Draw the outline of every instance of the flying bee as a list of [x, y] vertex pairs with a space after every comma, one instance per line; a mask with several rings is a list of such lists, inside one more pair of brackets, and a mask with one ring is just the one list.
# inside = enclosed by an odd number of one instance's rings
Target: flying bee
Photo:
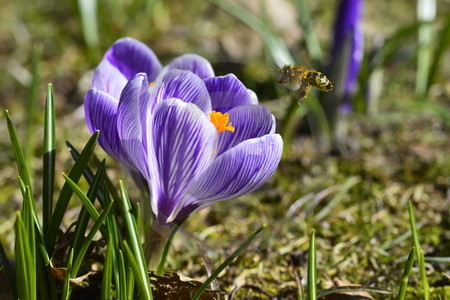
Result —
[[302, 66], [296, 65], [286, 65], [281, 68], [277, 68], [280, 74], [279, 79], [279, 83], [285, 86], [290, 90], [296, 92], [297, 100], [300, 106], [312, 87], [315, 87], [320, 90], [328, 92], [332, 90], [333, 86], [332, 82], [322, 73], [314, 70], [310, 70]]

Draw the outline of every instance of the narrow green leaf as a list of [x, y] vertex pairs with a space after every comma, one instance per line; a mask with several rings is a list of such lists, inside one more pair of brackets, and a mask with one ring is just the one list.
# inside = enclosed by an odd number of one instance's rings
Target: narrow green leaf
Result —
[[415, 248], [413, 247], [410, 252], [406, 263], [401, 282], [399, 289], [399, 294], [398, 292], [397, 300], [403, 300], [405, 299], [408, 282], [410, 274], [411, 274], [412, 268], [414, 262], [414, 258]]
[[32, 254], [30, 250], [29, 238], [25, 223], [22, 217], [20, 212], [17, 212], [17, 217], [15, 225], [16, 238], [15, 245], [16, 269], [16, 280], [19, 299], [29, 299], [31, 300], [36, 299], [36, 288], [32, 289], [32, 287], [37, 283], [32, 282], [33, 274], [32, 276], [33, 269], [35, 273], [35, 264], [32, 264]]
[[228, 0], [209, 0], [213, 3], [229, 13], [238, 19], [259, 34], [263, 39], [266, 45], [266, 47], [274, 61], [279, 65], [290, 64], [295, 64], [295, 60], [279, 36], [273, 32], [270, 28], [266, 26], [264, 22], [236, 2]]
[[140, 234], [137, 230], [136, 223], [131, 212], [131, 207], [127, 192], [122, 181], [119, 181], [120, 191], [121, 195], [120, 202], [120, 206], [122, 211], [122, 215], [124, 219], [125, 226], [127, 233], [127, 239], [134, 255], [133, 259], [135, 263], [137, 268], [134, 272], [134, 275], [140, 287], [139, 287], [142, 297], [147, 297], [147, 299], [152, 299], [151, 287], [146, 266], [146, 262], [144, 256], [142, 246], [139, 238]]
[[118, 270], [118, 281], [116, 281], [117, 291], [118, 291], [119, 299], [128, 299], [128, 280], [126, 274], [126, 268], [122, 250], [119, 249], [119, 248], [115, 248], [117, 249], [116, 253], [117, 253], [117, 260], [116, 270]]
[[220, 273], [221, 272], [232, 263], [232, 261], [244, 251], [254, 240], [262, 231], [266, 226], [267, 225], [263, 225], [241, 244], [238, 249], [237, 249], [218, 267], [212, 274], [199, 288], [193, 297], [192, 300], [198, 300], [211, 283], [211, 282], [217, 278]]
[[160, 261], [157, 268], [155, 272], [157, 275], [161, 275], [164, 273], [164, 269], [167, 257], [174, 237], [176, 233], [181, 226], [185, 221], [188, 218], [184, 218], [186, 219], [183, 219], [179, 222], [175, 224], [175, 225], [171, 231], [163, 250]]
[[102, 213], [96, 221], [93, 227], [86, 238], [81, 247], [79, 251], [76, 255], [74, 261], [71, 274], [72, 277], [76, 277], [76, 276], [81, 265], [83, 261], [83, 259], [95, 235], [101, 226], [108, 215], [110, 211], [113, 204], [113, 202], [112, 201], [109, 205]]
[[309, 54], [316, 64], [317, 64], [323, 61], [323, 53], [317, 36], [314, 31], [313, 21], [312, 23], [310, 11], [305, 0], [297, 0], [293, 2], [296, 6], [298, 15], [298, 19], [300, 24], [303, 29], [305, 36], [305, 43]]
[[72, 265], [74, 253], [74, 249], [72, 247], [69, 252], [69, 255], [67, 261], [67, 268], [66, 275], [63, 286], [61, 299], [68, 300], [70, 299], [71, 289], [70, 283], [70, 279], [73, 277], [71, 276], [72, 270]]
[[[329, 289], [323, 290], [317, 295], [317, 298], [322, 298], [326, 296], [338, 293], [350, 293], [365, 292], [376, 293], [386, 295], [392, 295], [397, 294], [394, 292], [389, 290], [385, 290], [378, 288], [369, 287], [361, 286], [337, 286], [339, 287], [334, 287]], [[367, 297], [363, 298], [366, 299]], [[360, 298], [355, 298], [358, 299]]]
[[[57, 201], [55, 207], [48, 231], [46, 237], [46, 244], [49, 251], [53, 250], [56, 239], [57, 233], [59, 229], [61, 222], [73, 192], [66, 180], [66, 182], [61, 191]], [[75, 182], [77, 182], [81, 176], [95, 148], [99, 133], [97, 130], [91, 137], [80, 155], [79, 159], [77, 160], [69, 173], [68, 177]]]
[[8, 110], [5, 110], [6, 117], [7, 121], [7, 125], [13, 150], [17, 165], [19, 173], [19, 175], [22, 179], [25, 185], [32, 187], [31, 181], [28, 170], [23, 151], [17, 136], [17, 133], [14, 125], [10, 117]]
[[[134, 273], [132, 269], [127, 265], [127, 299], [130, 300], [134, 300], [134, 296], [135, 278]], [[127, 253], [125, 253], [125, 256], [127, 256]], [[125, 246], [124, 244], [124, 248], [125, 250]]]
[[[78, 251], [80, 246], [84, 239], [84, 234], [88, 225], [89, 219], [89, 214], [86, 208], [83, 206], [80, 212], [79, 217], [77, 220], [76, 229], [75, 227], [73, 242], [72, 246], [75, 250], [76, 254]], [[97, 196], [99, 191], [100, 183], [103, 182], [103, 177], [105, 173], [105, 162], [104, 160], [98, 169], [93, 181], [90, 185], [89, 189], [87, 193], [87, 197], [93, 205]]]
[[439, 70], [443, 64], [441, 62], [447, 49], [450, 45], [450, 12], [449, 12], [445, 23], [441, 31], [438, 35], [440, 37], [438, 40], [438, 45], [432, 57], [433, 60], [431, 64], [431, 68], [429, 74], [427, 89], [427, 92], [431, 86], [434, 82]]
[[[112, 183], [112, 182], [106, 172], [104, 178], [108, 187], [109, 191], [114, 199], [118, 199], [120, 198], [117, 192], [117, 190]], [[68, 141], [66, 141], [66, 144], [70, 151], [71, 155], [75, 161], [79, 158], [80, 154], [76, 148]], [[87, 167], [84, 172], [83, 174], [89, 184], [92, 184], [94, 176], [94, 174], [91, 169]], [[101, 192], [100, 194], [99, 192], [98, 199], [103, 206], [105, 206], [103, 200], [104, 196]], [[92, 158], [94, 162], [94, 165], [99, 165], [100, 161], [98, 159], [95, 154], [94, 154]]]
[[[290, 103], [285, 115], [283, 119], [280, 133], [283, 138], [284, 144], [289, 145], [292, 143], [292, 138], [293, 138], [298, 127], [299, 120], [300, 120], [307, 114], [308, 110], [307, 105], [303, 105], [299, 107], [297, 102], [291, 94], [290, 99]], [[283, 147], [283, 157], [285, 158], [289, 156], [292, 147]]]
[[97, 56], [99, 51], [98, 47], [99, 43], [98, 32], [97, 9], [97, 0], [77, 0], [81, 24], [82, 26], [83, 34], [86, 44], [91, 51]]
[[44, 232], [48, 232], [48, 228], [51, 220], [53, 205], [53, 195], [55, 171], [55, 151], [56, 147], [55, 136], [55, 119], [54, 96], [52, 84], [49, 84], [47, 93], [45, 109], [44, 134], [43, 157], [43, 172], [42, 176], [43, 180], [42, 188], [43, 206], [43, 228]]
[[[107, 245], [103, 270], [103, 274], [101, 292], [101, 299], [104, 300], [108, 300], [112, 298], [112, 282], [113, 262], [113, 258], [114, 254], [113, 245], [112, 239], [109, 239]], [[126, 298], [121, 298], [124, 299]]]
[[0, 269], [5, 273], [8, 284], [11, 291], [14, 299], [18, 299], [17, 288], [16, 277], [12, 270], [13, 270], [7, 256], [1, 241], [0, 242]]
[[424, 257], [424, 261], [431, 262], [446, 263], [450, 263], [450, 257], [438, 257], [435, 256], [431, 257]]
[[98, 219], [100, 215], [95, 207], [88, 197], [87, 197], [81, 189], [70, 177], [63, 173], [62, 172], [62, 175], [65, 179], [68, 186], [72, 189], [75, 194], [80, 200], [89, 213], [89, 214], [94, 221]]
[[317, 291], [316, 282], [317, 274], [316, 276], [317, 268], [316, 254], [315, 235], [315, 231], [313, 230], [311, 231], [309, 248], [308, 263], [308, 275], [307, 273], [308, 281], [307, 279], [308, 285], [308, 300], [313, 300], [317, 299], [316, 297]]
[[[387, 250], [394, 247], [398, 245], [402, 242], [408, 239], [412, 236], [412, 234], [411, 230], [408, 230], [408, 231], [398, 236], [393, 240], [392, 241], [388, 241], [383, 244], [379, 247], [382, 250]], [[419, 223], [418, 225], [417, 223], [417, 230], [420, 230], [424, 225], [423, 223]]]
[[[29, 252], [29, 257], [30, 261], [28, 263], [30, 267], [27, 271], [27, 276], [29, 279], [29, 288], [36, 293], [36, 260], [35, 227], [33, 215], [33, 206], [34, 202], [31, 194], [31, 190], [27, 185], [26, 190], [26, 194], [24, 198], [23, 206], [22, 210], [22, 214], [28, 241], [27, 246], [27, 252]], [[36, 297], [36, 294], [33, 296]]]
[[315, 223], [320, 221], [333, 211], [333, 210], [338, 204], [342, 202], [343, 199], [349, 194], [349, 190], [361, 181], [361, 180], [358, 176], [355, 176], [348, 178], [341, 186], [336, 194], [331, 200], [327, 202], [326, 206], [322, 208], [319, 212], [315, 214], [314, 219]]
[[420, 23], [418, 33], [417, 67], [416, 78], [416, 95], [419, 100], [425, 100], [427, 90], [431, 59], [433, 38], [435, 37], [434, 33], [433, 24], [436, 14], [436, 0], [417, 0], [417, 18]]
[[427, 300], [429, 299], [429, 286], [426, 274], [425, 263], [424, 264], [423, 253], [419, 241], [418, 231], [417, 227], [414, 213], [414, 209], [411, 201], [408, 202], [408, 207], [410, 219], [410, 224], [412, 235], [415, 252], [416, 259], [418, 263], [421, 279], [422, 285], [424, 292], [424, 299]]
[[25, 184], [20, 176], [19, 177], [19, 182], [21, 189], [22, 194], [25, 200], [27, 197], [31, 197], [31, 199], [29, 207], [34, 220], [34, 225], [36, 226], [36, 230], [39, 236], [40, 240], [40, 242], [44, 241], [44, 237], [43, 234], [42, 229], [35, 205], [35, 201], [31, 192], [31, 188], [29, 186], [25, 186]]
[[128, 244], [127, 241], [124, 241], [124, 249], [126, 257], [128, 262], [128, 266], [130, 267], [133, 272], [134, 276], [135, 279], [136, 277], [137, 287], [138, 289], [141, 297], [145, 299], [153, 299], [151, 292], [151, 290], [147, 287], [148, 275], [145, 276], [145, 279], [142, 275], [142, 272], [141, 267], [139, 263], [136, 259], [133, 251]]

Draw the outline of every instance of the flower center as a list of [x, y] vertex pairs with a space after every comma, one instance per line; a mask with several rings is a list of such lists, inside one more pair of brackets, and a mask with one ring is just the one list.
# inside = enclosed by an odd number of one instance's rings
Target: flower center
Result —
[[151, 82], [147, 85], [150, 87], [156, 85], [156, 82]]
[[224, 114], [220, 112], [212, 111], [213, 112], [209, 113], [210, 117], [210, 121], [214, 124], [218, 132], [219, 133], [220, 133], [226, 130], [233, 132], [235, 131], [235, 129], [232, 125], [232, 123], [229, 123], [229, 114], [227, 113]]

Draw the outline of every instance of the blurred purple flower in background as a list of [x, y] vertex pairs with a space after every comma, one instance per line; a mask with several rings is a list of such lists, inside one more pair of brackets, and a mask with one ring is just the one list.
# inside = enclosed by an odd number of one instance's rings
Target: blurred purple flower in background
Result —
[[334, 40], [331, 57], [332, 74], [331, 76], [335, 87], [335, 91], [334, 95], [339, 97], [339, 102], [342, 110], [351, 110], [350, 97], [356, 88], [357, 80], [363, 56], [363, 48], [364, 40], [361, 21], [362, 21], [363, 0], [341, 0], [336, 17], [334, 31]]
[[255, 190], [268, 180], [278, 166], [282, 151], [282, 139], [275, 131], [275, 119], [266, 107], [259, 105], [256, 95], [245, 87], [234, 75], [216, 76], [209, 62], [200, 56], [188, 54], [179, 57], [163, 67], [153, 52], [141, 42], [130, 38], [122, 38], [112, 45], [95, 71], [92, 86], [85, 97], [85, 112], [87, 125], [90, 131], [100, 130], [99, 143], [105, 151], [126, 166], [131, 173], [138, 174], [146, 180], [151, 192], [151, 205], [154, 217], [162, 226], [171, 225], [185, 218], [190, 214], [215, 202], [235, 198]]

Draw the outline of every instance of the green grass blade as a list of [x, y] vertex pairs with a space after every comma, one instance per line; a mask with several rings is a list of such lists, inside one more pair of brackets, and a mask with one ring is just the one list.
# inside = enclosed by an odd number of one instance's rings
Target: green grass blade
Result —
[[171, 231], [163, 250], [160, 261], [155, 272], [157, 275], [161, 275], [164, 273], [164, 269], [169, 250], [172, 244], [173, 239], [176, 233], [186, 219], [186, 218], [177, 223]]
[[55, 151], [56, 147], [55, 136], [55, 117], [54, 96], [52, 84], [49, 84], [47, 93], [45, 109], [44, 134], [43, 159], [43, 175], [42, 173], [43, 181], [42, 187], [43, 207], [43, 228], [44, 232], [47, 232], [51, 220], [53, 205], [53, 195], [55, 171]]
[[317, 268], [316, 254], [315, 235], [315, 231], [313, 230], [311, 231], [309, 248], [308, 263], [307, 285], [308, 293], [308, 300], [315, 300], [316, 298], [317, 291], [316, 290], [316, 282], [317, 274], [316, 276]]
[[398, 292], [397, 300], [403, 300], [405, 299], [408, 282], [410, 274], [411, 274], [412, 268], [414, 262], [414, 258], [415, 248], [413, 247], [410, 252], [406, 263], [401, 282], [399, 289], [399, 294]]
[[[80, 200], [83, 204], [86, 209], [93, 220], [96, 221], [100, 218], [100, 214], [94, 206], [91, 201], [83, 192], [74, 181], [70, 179], [67, 175], [63, 174], [63, 176], [66, 180], [66, 182], [75, 193], [75, 194]], [[105, 238], [109, 238], [109, 236], [108, 231], [104, 228], [100, 228], [100, 230], [102, 234]]]
[[[290, 145], [297, 129], [298, 124], [298, 120], [300, 120], [307, 114], [308, 110], [307, 105], [303, 105], [299, 107], [297, 102], [292, 95], [290, 100], [291, 100], [288, 108], [284, 117], [282, 121], [282, 125], [280, 131], [282, 137], [285, 145]], [[291, 147], [287, 146], [283, 148], [283, 156], [284, 158], [289, 156], [291, 149]]]
[[411, 201], [409, 200], [408, 205], [410, 220], [410, 224], [412, 235], [415, 252], [416, 259], [418, 263], [420, 275], [421, 277], [422, 285], [424, 292], [424, 299], [427, 300], [429, 299], [429, 286], [426, 274], [425, 264], [424, 262], [423, 253], [419, 241], [419, 237], [415, 217], [413, 206]]
[[254, 240], [262, 231], [266, 226], [267, 225], [263, 225], [241, 244], [238, 249], [237, 249], [218, 267], [211, 275], [199, 288], [193, 297], [192, 300], [198, 300], [211, 283], [211, 282], [217, 278], [220, 273], [221, 272], [232, 263], [232, 261], [244, 251]]
[[295, 60], [292, 56], [280, 37], [267, 27], [263, 21], [254, 15], [249, 11], [240, 5], [235, 2], [228, 0], [209, 0], [213, 3], [229, 13], [238, 19], [259, 34], [264, 40], [266, 47], [274, 61], [279, 65], [290, 64], [295, 64]]
[[134, 276], [136, 279], [138, 289], [141, 295], [144, 299], [153, 299], [150, 288], [150, 284], [148, 284], [148, 289], [147, 287], [147, 283], [145, 282], [149, 281], [147, 273], [145, 273], [145, 279], [142, 272], [142, 269], [139, 262], [137, 261], [133, 251], [128, 244], [127, 241], [124, 241], [124, 248], [128, 263], [129, 266], [133, 272]]
[[[76, 254], [78, 251], [80, 246], [84, 239], [84, 234], [88, 225], [89, 219], [89, 214], [85, 207], [83, 206], [80, 212], [79, 216], [74, 233], [74, 237], [72, 246], [75, 250]], [[103, 182], [103, 178], [105, 173], [105, 161], [103, 161], [96, 173], [87, 193], [87, 197], [93, 205], [97, 196], [99, 191], [100, 183]]]
[[0, 240], [0, 269], [5, 273], [8, 284], [11, 291], [14, 299], [18, 299], [17, 288], [16, 282], [15, 275], [12, 268], [5, 251], [3, 245]]
[[99, 51], [98, 47], [99, 43], [98, 24], [97, 15], [97, 0], [77, 0], [77, 4], [79, 12], [81, 25], [82, 26], [83, 36], [88, 47], [90, 51], [90, 55], [94, 55], [93, 59], [99, 57]]
[[[321, 299], [329, 295], [345, 292], [343, 293], [352, 293], [365, 292], [376, 293], [386, 295], [392, 295], [396, 294], [395, 292], [378, 288], [359, 286], [337, 286], [339, 287], [334, 287], [329, 289], [323, 290], [317, 295], [317, 298]], [[353, 298], [353, 297], [349, 295], [351, 297], [347, 299], [370, 299], [366, 297], [360, 298]], [[331, 299], [335, 299], [336, 298], [330, 297]]]
[[[30, 263], [34, 266], [36, 265], [36, 261], [35, 226], [33, 208], [34, 201], [31, 194], [31, 190], [27, 185], [26, 190], [26, 194], [24, 198], [23, 206], [22, 210], [22, 214], [29, 241], [28, 245], [31, 257], [31, 261]], [[36, 285], [35, 287], [36, 279], [36, 270], [33, 266], [28, 272], [31, 279], [31, 283], [35, 285], [31, 286], [29, 287], [36, 291]]]
[[304, 31], [305, 37], [305, 43], [309, 54], [315, 63], [317, 64], [323, 61], [323, 53], [317, 36], [314, 31], [314, 27], [312, 23], [311, 18], [310, 11], [305, 0], [295, 0], [294, 3], [297, 9], [298, 16], [299, 22]]
[[[59, 228], [65, 212], [73, 192], [68, 183], [66, 182], [63, 187], [57, 200], [53, 214], [48, 231], [46, 237], [46, 244], [49, 251], [53, 250]], [[91, 137], [81, 153], [79, 159], [75, 163], [69, 173], [68, 177], [72, 179], [76, 183], [78, 181], [87, 165], [88, 162], [95, 148], [99, 133], [97, 130]]]
[[436, 0], [417, 0], [417, 18], [420, 23], [418, 33], [417, 69], [416, 78], [416, 95], [419, 100], [425, 100], [428, 84], [428, 79], [430, 70], [432, 50], [432, 44], [434, 36], [433, 22], [434, 22], [436, 14]]
[[314, 218], [314, 222], [319, 222], [332, 212], [334, 208], [336, 208], [340, 202], [341, 203], [344, 200], [349, 193], [350, 189], [356, 185], [357, 184], [361, 182], [361, 180], [358, 176], [355, 176], [348, 178], [341, 186], [335, 196], [329, 201], [327, 203], [324, 208], [322, 208], [319, 212], [315, 214]]
[[[128, 269], [127, 270], [127, 299], [130, 300], [134, 300], [134, 293], [135, 279], [133, 269], [131, 269], [127, 264]], [[127, 254], [125, 251], [125, 256], [127, 256]], [[125, 246], [124, 244], [124, 248], [125, 250]]]
[[[118, 199], [120, 198], [117, 192], [117, 190], [114, 186], [106, 172], [104, 178], [108, 187], [110, 192], [114, 199]], [[78, 151], [70, 142], [66, 141], [66, 144], [70, 151], [71, 155], [75, 161], [77, 160], [80, 155]], [[88, 167], [87, 167], [83, 175], [90, 184], [93, 182], [94, 175], [90, 168]], [[94, 154], [93, 157], [94, 165], [98, 165], [101, 163], [100, 162]], [[105, 196], [101, 193], [99, 193], [98, 198], [99, 199], [100, 203], [104, 204], [103, 197]]]
[[112, 283], [113, 261], [114, 252], [113, 245], [113, 240], [109, 239], [107, 244], [107, 248], [105, 256], [105, 261], [104, 263], [103, 274], [101, 292], [101, 299], [103, 300], [107, 300], [111, 299], [112, 295]]
[[[16, 279], [19, 299], [29, 299], [31, 300], [36, 299], [35, 276], [35, 269], [36, 265], [33, 262], [31, 250], [30, 245], [30, 240], [24, 220], [23, 220], [20, 212], [18, 212], [15, 226], [16, 238], [15, 246], [16, 268]], [[34, 282], [32, 281], [34, 276]]]
[[126, 268], [123, 253], [120, 249], [116, 248], [117, 249], [119, 249], [115, 252], [117, 253], [117, 261], [116, 270], [118, 270], [118, 281], [116, 281], [116, 285], [119, 297], [119, 299], [128, 299], [128, 293], [127, 295], [128, 287], [128, 280], [126, 274]]
[[14, 125], [10, 117], [8, 110], [5, 110], [5, 113], [7, 121], [7, 125], [9, 133], [15, 159], [18, 167], [19, 175], [23, 181], [25, 186], [29, 186], [32, 187], [31, 181], [29, 173], [24, 155], [22, 148], [18, 139], [16, 130]]
[[80, 250], [76, 255], [74, 261], [72, 269], [71, 274], [72, 277], [76, 277], [76, 276], [81, 265], [83, 261], [83, 259], [95, 235], [96, 234], [108, 215], [112, 207], [113, 203], [112, 201], [109, 205], [102, 213], [96, 221], [94, 225], [83, 243], [83, 244]]
[[70, 283], [70, 279], [73, 277], [71, 276], [72, 270], [72, 265], [74, 253], [74, 249], [72, 247], [69, 252], [69, 255], [67, 260], [67, 264], [66, 275], [63, 286], [61, 299], [68, 300], [70, 299], [71, 289]]
[[432, 84], [433, 84], [441, 66], [443, 65], [441, 62], [444, 55], [447, 49], [450, 45], [450, 11], [447, 15], [447, 18], [445, 24], [438, 35], [440, 37], [438, 40], [438, 45], [434, 54], [433, 55], [433, 59], [429, 73], [429, 77], [427, 83], [428, 83], [427, 88], [427, 92]]
[[450, 263], [450, 257], [437, 257], [433, 256], [435, 257], [424, 257], [424, 261], [430, 262], [447, 263], [447, 264]]
[[31, 188], [29, 186], [25, 186], [25, 184], [21, 178], [20, 176], [19, 179], [19, 183], [21, 187], [22, 194], [25, 200], [27, 197], [31, 197], [31, 199], [28, 203], [27, 209], [29, 208], [34, 220], [34, 225], [38, 235], [40, 239], [39, 240], [39, 246], [44, 243], [44, 238], [42, 230], [36, 208], [35, 203], [33, 196], [31, 192]]
[[[412, 234], [411, 230], [408, 230], [408, 231], [398, 236], [393, 240], [392, 241], [388, 241], [383, 244], [379, 247], [382, 250], [387, 250], [394, 247], [398, 245], [402, 242], [408, 239], [412, 236]], [[420, 223], [416, 226], [418, 231], [419, 230], [425, 225], [421, 223]]]
[[[142, 246], [139, 238], [140, 234], [137, 230], [136, 222], [133, 216], [129, 199], [126, 190], [122, 181], [119, 181], [120, 190], [121, 196], [120, 200], [120, 204], [127, 234], [127, 239], [134, 255], [133, 260], [136, 265], [135, 268], [134, 275], [138, 283], [140, 292], [142, 297], [146, 297], [146, 299], [152, 299], [151, 287], [146, 266], [146, 262], [144, 256]], [[128, 258], [131, 255], [127, 255]]]

